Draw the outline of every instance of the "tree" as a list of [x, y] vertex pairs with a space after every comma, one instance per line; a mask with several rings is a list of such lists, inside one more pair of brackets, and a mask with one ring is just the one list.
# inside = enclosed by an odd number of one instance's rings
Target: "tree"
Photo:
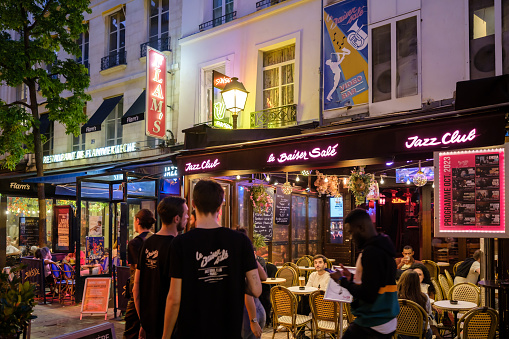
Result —
[[[40, 131], [40, 111], [49, 113], [49, 120], [59, 122], [65, 126], [67, 134], [79, 135], [81, 125], [87, 121], [87, 117], [83, 110], [84, 105], [91, 97], [84, 92], [89, 84], [88, 69], [73, 59], [58, 60], [57, 53], [62, 50], [68, 55], [78, 55], [80, 50], [76, 41], [87, 28], [84, 22], [84, 12], [91, 13], [88, 0], [1, 0], [0, 5], [0, 82], [10, 87], [27, 86], [27, 99], [10, 102], [0, 101], [0, 152], [5, 155], [0, 165], [13, 171], [27, 153], [34, 153], [37, 176], [43, 176], [43, 144], [46, 140]], [[43, 182], [37, 185], [39, 204], [39, 246], [46, 246], [46, 206]]]

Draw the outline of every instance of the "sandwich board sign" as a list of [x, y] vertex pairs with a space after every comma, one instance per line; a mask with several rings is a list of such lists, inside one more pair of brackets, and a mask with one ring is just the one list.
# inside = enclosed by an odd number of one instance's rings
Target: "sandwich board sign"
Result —
[[105, 314], [105, 320], [107, 319], [108, 305], [110, 293], [111, 282], [111, 278], [87, 278], [85, 281], [81, 308], [80, 321], [82, 318], [83, 314]]

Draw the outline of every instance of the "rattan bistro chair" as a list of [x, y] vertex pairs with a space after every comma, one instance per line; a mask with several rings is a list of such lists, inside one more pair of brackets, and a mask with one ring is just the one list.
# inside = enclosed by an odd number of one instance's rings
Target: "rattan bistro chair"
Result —
[[444, 272], [448, 282], [451, 287], [454, 285], [454, 282], [452, 277], [448, 270], [445, 269]]
[[297, 314], [298, 301], [295, 295], [285, 287], [277, 285], [273, 287], [270, 294], [273, 311], [273, 339], [276, 333], [277, 332], [284, 329], [292, 333], [293, 338], [297, 338], [300, 333], [304, 333], [307, 326], [313, 332], [312, 323], [312, 317], [305, 315]]
[[397, 338], [397, 335], [412, 336], [412, 337], [423, 338], [427, 330], [428, 320], [428, 316], [425, 310], [421, 306], [414, 302], [410, 300], [403, 299], [399, 299], [400, 312], [397, 318], [397, 327], [396, 332], [394, 338]]
[[289, 266], [293, 268], [296, 272], [297, 273], [297, 277], [300, 276], [300, 270], [298, 266], [294, 263], [290, 262], [287, 262], [283, 264], [283, 268], [285, 266]]
[[475, 304], [479, 305], [480, 299], [480, 292], [479, 288], [475, 285], [470, 283], [458, 283], [460, 284], [453, 285], [449, 292], [449, 299], [456, 300], [466, 301], [475, 303]]
[[454, 276], [455, 276], [458, 268], [461, 264], [462, 263], [464, 262], [462, 261], [460, 261], [456, 263], [453, 267], [452, 271]]
[[284, 282], [280, 285], [287, 287], [289, 287], [297, 285], [297, 281], [298, 277], [297, 272], [290, 266], [284, 266], [277, 270], [275, 277], [280, 278], [285, 278], [287, 282]]
[[435, 278], [433, 278], [432, 276], [431, 281], [435, 289], [435, 295], [434, 299], [435, 301], [444, 300], [444, 297], [442, 289], [438, 282], [437, 282]]
[[65, 300], [67, 296], [72, 305], [73, 304], [75, 299], [75, 270], [68, 264], [64, 263], [62, 267], [63, 273], [63, 279], [65, 282], [65, 292], [62, 296], [62, 301], [66, 301]]
[[457, 331], [457, 338], [485, 338], [490, 339], [495, 338], [496, 330], [499, 318], [497, 311], [488, 307], [479, 307], [469, 311], [462, 316], [458, 322]]
[[306, 256], [302, 256], [304, 257], [299, 258], [296, 263], [297, 266], [306, 266], [311, 267], [313, 266], [313, 262]]
[[58, 264], [54, 263], [51, 263], [50, 266], [51, 274], [53, 278], [54, 286], [51, 292], [52, 292], [52, 299], [57, 299], [60, 301], [62, 300], [62, 296], [64, 292], [66, 289], [66, 284], [65, 280], [64, 275], [61, 268]]
[[438, 275], [440, 271], [439, 268], [439, 267], [434, 261], [430, 260], [422, 260], [422, 262], [428, 270], [430, 273], [431, 277], [438, 279]]
[[[340, 308], [338, 303], [336, 302], [324, 300], [325, 291], [319, 290], [312, 293], [311, 294], [309, 299], [313, 317], [313, 335], [315, 338], [318, 332], [327, 333], [334, 338], [339, 338], [339, 332], [340, 328], [339, 319], [339, 314]], [[348, 324], [348, 320], [346, 316], [343, 319], [343, 324]]]
[[439, 274], [438, 278], [439, 280], [440, 285], [444, 294], [444, 299], [448, 299], [450, 288], [451, 290], [451, 286], [449, 283], [447, 279], [443, 274]]

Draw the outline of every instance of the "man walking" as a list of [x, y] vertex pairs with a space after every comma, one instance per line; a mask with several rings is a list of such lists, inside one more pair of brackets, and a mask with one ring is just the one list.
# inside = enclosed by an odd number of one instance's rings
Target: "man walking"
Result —
[[166, 306], [163, 338], [171, 338], [173, 333], [175, 338], [241, 338], [241, 333], [245, 292], [257, 298], [262, 289], [252, 246], [248, 238], [241, 233], [219, 226], [217, 219], [224, 197], [224, 191], [216, 181], [202, 180], [195, 185], [193, 193], [193, 205], [196, 210], [196, 228], [176, 238], [171, 245], [171, 264], [170, 269], [171, 283]]
[[180, 231], [184, 230], [188, 217], [188, 208], [184, 199], [177, 197], [166, 197], [159, 204], [157, 210], [160, 217], [162, 226], [160, 230], [144, 242], [140, 255], [136, 272], [133, 291], [136, 308], [141, 324], [140, 337], [160, 339], [163, 333], [164, 317], [166, 299], [170, 286], [169, 265], [170, 267], [170, 244]]
[[397, 326], [397, 316], [399, 312], [399, 308], [395, 278], [396, 273], [395, 250], [390, 238], [383, 234], [378, 234], [368, 214], [365, 210], [358, 208], [349, 213], [344, 221], [355, 243], [362, 251], [357, 259], [355, 278], [341, 263], [342, 271], [337, 271], [331, 274], [331, 278], [349, 291], [354, 298], [352, 305], [352, 313], [357, 317], [348, 328], [343, 337], [344, 339], [357, 338], [392, 338]]

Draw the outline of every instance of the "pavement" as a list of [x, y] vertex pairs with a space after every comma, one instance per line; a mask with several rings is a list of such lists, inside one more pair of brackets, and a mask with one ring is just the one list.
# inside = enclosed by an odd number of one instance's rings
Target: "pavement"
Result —
[[[65, 334], [80, 330], [108, 322], [113, 324], [115, 329], [116, 338], [121, 339], [125, 326], [125, 322], [117, 310], [118, 317], [115, 319], [113, 308], [109, 308], [107, 320], [104, 319], [104, 315], [84, 315], [80, 321], [81, 304], [75, 305], [63, 305], [56, 303], [43, 305], [36, 305], [33, 314], [38, 317], [32, 321], [31, 328], [31, 339], [44, 339], [53, 338]], [[261, 338], [266, 339], [272, 338], [272, 327], [265, 328]], [[287, 338], [286, 332], [276, 334], [275, 338], [280, 339]], [[310, 337], [310, 332], [305, 333]]]

